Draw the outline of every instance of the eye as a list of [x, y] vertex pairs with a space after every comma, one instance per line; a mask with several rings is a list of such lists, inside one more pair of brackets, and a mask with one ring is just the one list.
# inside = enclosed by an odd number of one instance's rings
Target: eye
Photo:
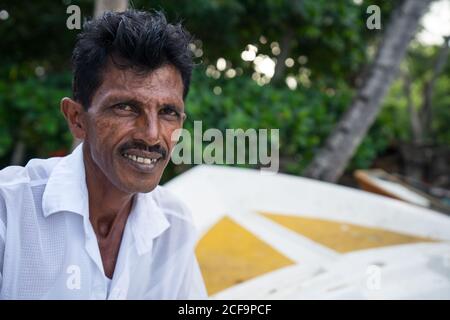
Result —
[[180, 116], [180, 114], [174, 107], [170, 106], [166, 106], [162, 108], [160, 112], [163, 115], [167, 115], [167, 116], [179, 118]]
[[135, 114], [137, 113], [137, 109], [133, 106], [125, 103], [121, 103], [114, 106], [113, 107], [115, 112], [119, 114], [120, 115], [124, 115]]
[[130, 106], [125, 104], [121, 104], [117, 106], [117, 108], [123, 111], [129, 111], [129, 112], [133, 111], [133, 108]]
[[120, 106], [119, 104], [119, 109], [125, 111], [133, 111], [133, 107], [132, 109], [129, 105], [125, 104], [121, 104]]

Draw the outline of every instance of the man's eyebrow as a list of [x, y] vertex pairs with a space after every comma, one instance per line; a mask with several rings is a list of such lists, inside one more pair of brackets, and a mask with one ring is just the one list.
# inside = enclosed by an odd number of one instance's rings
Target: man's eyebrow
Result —
[[170, 102], [165, 102], [161, 103], [161, 106], [164, 107], [170, 107], [175, 109], [179, 111], [182, 111], [183, 110], [183, 106], [176, 103]]
[[104, 103], [105, 106], [109, 106], [119, 104], [121, 103], [128, 104], [141, 107], [143, 106], [143, 103], [140, 101], [134, 98], [123, 96], [113, 96], [106, 98], [106, 99]]
[[[130, 97], [117, 95], [111, 96], [106, 98], [103, 104], [105, 106], [103, 107], [108, 107], [123, 103], [124, 104], [129, 104], [134, 106], [137, 107], [143, 108], [146, 104], [136, 98]], [[165, 100], [167, 101], [161, 101], [160, 106], [165, 107], [172, 107], [180, 111], [184, 110], [184, 104], [173, 101], [169, 101]]]

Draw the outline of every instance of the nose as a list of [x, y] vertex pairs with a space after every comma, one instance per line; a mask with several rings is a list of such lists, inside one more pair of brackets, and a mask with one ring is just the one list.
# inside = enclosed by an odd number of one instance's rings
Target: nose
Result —
[[151, 113], [143, 115], [138, 121], [136, 125], [137, 125], [137, 129], [135, 135], [135, 139], [139, 139], [146, 142], [149, 145], [154, 145], [159, 144], [160, 140], [160, 124], [158, 120], [157, 114]]

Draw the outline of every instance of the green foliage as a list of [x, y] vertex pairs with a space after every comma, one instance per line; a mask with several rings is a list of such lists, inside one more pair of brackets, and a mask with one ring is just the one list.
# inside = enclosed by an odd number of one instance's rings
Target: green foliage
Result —
[[[312, 70], [311, 80], [328, 81], [328, 85], [333, 85], [340, 80], [351, 84], [366, 61], [366, 46], [379, 35], [379, 31], [369, 31], [364, 24], [367, 18], [366, 8], [370, 4], [380, 5], [384, 21], [388, 19], [393, 7], [392, 1], [372, 1], [358, 5], [352, 0], [337, 1], [317, 0], [290, 1], [286, 0], [275, 1], [271, 0], [197, 0], [189, 1], [167, 0], [161, 1], [133, 0], [133, 6], [139, 9], [162, 8], [172, 20], [182, 20], [187, 29], [197, 38], [202, 40], [204, 55], [198, 60], [206, 65], [214, 62], [220, 57], [224, 57], [236, 67], [241, 67], [251, 72], [250, 65], [241, 61], [240, 54], [248, 44], [258, 45], [258, 53], [271, 55], [271, 42], [281, 43], [284, 36], [289, 32], [290, 56], [295, 60], [301, 55], [306, 56], [308, 60], [308, 68]], [[261, 35], [267, 39], [267, 43], [263, 44], [258, 41]]]
[[1, 40], [0, 42], [1, 62], [0, 70], [10, 69], [10, 66], [18, 63], [25, 64], [35, 61], [46, 61], [51, 67], [60, 71], [67, 71], [68, 63], [70, 56], [70, 49], [73, 45], [78, 30], [70, 30], [66, 28], [66, 20], [68, 16], [66, 9], [69, 4], [78, 4], [84, 14], [82, 18], [88, 18], [87, 12], [92, 13], [93, 1], [89, 0], [67, 1], [56, 1], [52, 0], [36, 1], [28, 1], [2, 0], [0, 6], [0, 10], [5, 9], [9, 12], [9, 19], [2, 21], [0, 19], [0, 30]]
[[[218, 128], [224, 132], [226, 128], [257, 129], [280, 129], [280, 159], [282, 171], [299, 175], [312, 158], [315, 152], [330, 132], [334, 125], [350, 102], [353, 90], [344, 85], [334, 90], [329, 90], [319, 82], [309, 88], [301, 87], [291, 91], [288, 87], [277, 88], [270, 86], [259, 86], [250, 78], [243, 76], [232, 79], [223, 79], [215, 80], [204, 76], [202, 68], [194, 73], [193, 85], [186, 104], [187, 119], [184, 126], [192, 132], [194, 121], [199, 120], [203, 121], [203, 129], [212, 128]], [[375, 146], [377, 150], [385, 146], [380, 144], [379, 139], [366, 142], [367, 147], [360, 150], [356, 161], [367, 165], [373, 158], [375, 151], [367, 151]], [[213, 89], [217, 86], [221, 88], [221, 95], [214, 94]], [[382, 129], [380, 134], [385, 134]]]
[[[368, 62], [368, 49], [375, 46], [381, 33], [365, 28], [366, 8], [370, 3], [381, 6], [383, 27], [396, 4], [392, 1], [376, 0], [356, 5], [353, 0], [337, 1], [315, 0], [292, 1], [272, 0], [222, 0], [162, 1], [132, 0], [132, 5], [139, 9], [164, 9], [170, 21], [182, 20], [187, 29], [200, 41], [195, 44], [204, 51], [197, 59], [198, 66], [194, 72], [191, 91], [186, 102], [187, 120], [185, 126], [192, 131], [193, 120], [202, 120], [204, 129], [211, 127], [222, 129], [231, 128], [278, 128], [280, 132], [280, 156], [282, 171], [299, 175], [321, 145], [351, 101], [357, 79]], [[25, 4], [19, 1], [5, 0], [0, 7], [10, 12], [10, 18], [0, 22], [0, 50], [2, 57], [0, 68], [0, 167], [8, 165], [15, 145], [20, 139], [26, 143], [27, 158], [48, 156], [61, 149], [67, 150], [72, 141], [58, 106], [61, 98], [70, 95], [69, 61], [77, 31], [65, 28], [67, 4], [80, 4], [83, 20], [92, 16], [93, 2], [89, 0], [65, 1], [30, 1]], [[350, 169], [367, 167], [391, 144], [409, 139], [409, 122], [402, 82], [397, 80], [385, 100], [383, 110], [360, 146], [350, 165]], [[241, 53], [249, 43], [258, 46], [258, 53], [276, 58], [270, 45], [274, 42], [281, 43], [289, 33], [290, 48], [289, 55], [295, 62], [294, 67], [286, 68], [280, 82], [259, 86], [252, 78], [254, 65], [241, 59]], [[450, 140], [450, 96], [450, 64], [447, 62], [445, 73], [437, 80], [433, 101], [434, 115], [433, 130], [437, 144], [447, 144]], [[436, 49], [424, 47], [411, 50], [407, 64], [413, 75], [413, 97], [418, 105], [421, 100], [421, 84], [428, 75]], [[241, 71], [231, 80], [222, 71], [218, 79], [205, 75], [206, 67], [215, 65], [219, 57], [227, 59], [227, 68]], [[298, 89], [290, 90], [285, 84], [284, 79], [288, 74], [298, 81]], [[171, 166], [165, 175], [165, 179], [172, 177], [179, 170]], [[221, 95], [213, 94], [214, 87], [221, 87]], [[37, 76], [39, 68], [45, 71], [43, 75]], [[307, 72], [307, 82], [300, 77]], [[262, 35], [267, 41], [259, 41]]]
[[[438, 76], [434, 85], [432, 100], [432, 112], [431, 135], [428, 139], [435, 144], [440, 145], [450, 145], [450, 55], [448, 55], [442, 72]], [[424, 95], [424, 90], [426, 83], [430, 81], [439, 51], [441, 50], [441, 46], [425, 46], [418, 43], [414, 43], [408, 53], [405, 65], [413, 81], [412, 90], [412, 95], [413, 105], [416, 109], [422, 106]]]
[[433, 121], [432, 123], [433, 137], [436, 143], [440, 145], [450, 145], [450, 79], [447, 74], [450, 74], [450, 58], [447, 64], [446, 72], [447, 76], [441, 76], [437, 81], [435, 89], [433, 107]]
[[67, 150], [71, 142], [71, 136], [67, 129], [67, 126], [59, 110], [59, 102], [61, 98], [70, 94], [70, 74], [50, 76], [40, 79], [34, 76], [18, 81], [0, 80], [0, 157], [1, 165], [8, 165], [12, 149], [17, 142], [21, 141], [25, 143], [29, 157], [46, 157], [59, 150], [63, 149]]

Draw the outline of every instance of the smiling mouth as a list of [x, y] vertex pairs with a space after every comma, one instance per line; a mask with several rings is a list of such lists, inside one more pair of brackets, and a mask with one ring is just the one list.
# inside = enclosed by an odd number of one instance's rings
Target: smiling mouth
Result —
[[158, 145], [153, 146], [149, 146], [143, 143], [137, 143], [132, 144], [130, 143], [123, 146], [120, 150], [120, 154], [125, 161], [129, 165], [136, 171], [143, 173], [152, 173], [157, 165], [165, 160], [166, 151], [162, 147]]
[[141, 173], [147, 174], [148, 173], [152, 173], [157, 165], [163, 157], [158, 153], [152, 152], [148, 152], [140, 150], [132, 149], [121, 153], [124, 160], [136, 170]]
[[155, 164], [159, 159], [160, 158], [150, 158], [139, 156], [123, 153], [122, 156], [138, 164], [151, 165]]

